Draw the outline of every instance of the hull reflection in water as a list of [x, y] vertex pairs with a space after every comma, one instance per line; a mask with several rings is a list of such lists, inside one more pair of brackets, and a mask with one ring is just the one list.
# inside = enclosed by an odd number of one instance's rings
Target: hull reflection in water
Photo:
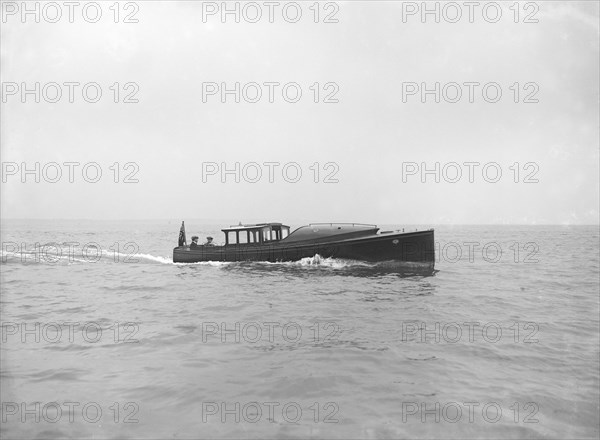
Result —
[[330, 258], [325, 258], [318, 255], [311, 257], [303, 258], [297, 261], [279, 262], [251, 261], [218, 263], [212, 262], [205, 264], [221, 264], [221, 269], [228, 272], [262, 274], [267, 276], [278, 274], [301, 278], [307, 276], [328, 277], [332, 276], [353, 277], [376, 277], [390, 275], [404, 277], [427, 277], [435, 275], [439, 270], [431, 269], [429, 264], [416, 264], [408, 262], [387, 261], [383, 262], [368, 262], [353, 260]]

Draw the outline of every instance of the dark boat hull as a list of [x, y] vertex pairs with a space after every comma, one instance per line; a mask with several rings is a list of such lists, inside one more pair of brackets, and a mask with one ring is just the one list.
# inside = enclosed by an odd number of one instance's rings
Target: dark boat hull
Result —
[[385, 264], [411, 267], [412, 266], [433, 270], [435, 261], [434, 230], [406, 233], [389, 233], [375, 234], [365, 237], [350, 239], [326, 241], [317, 243], [311, 242], [299, 242], [287, 243], [283, 240], [279, 242], [259, 245], [255, 244], [246, 244], [219, 246], [199, 246], [194, 249], [184, 246], [173, 248], [173, 261], [177, 263], [190, 263], [206, 261], [266, 261], [270, 262], [295, 261], [308, 257], [312, 257], [318, 254], [322, 257], [386, 263]]

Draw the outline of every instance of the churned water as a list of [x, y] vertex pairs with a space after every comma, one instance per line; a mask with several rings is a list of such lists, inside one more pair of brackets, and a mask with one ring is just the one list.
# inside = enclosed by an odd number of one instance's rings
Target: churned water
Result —
[[[598, 226], [437, 226], [437, 271], [432, 277], [381, 271], [359, 262], [312, 258], [293, 263], [220, 263], [172, 264], [171, 253], [178, 236], [179, 222], [4, 221], [2, 234], [1, 353], [2, 438], [417, 438], [597, 438], [599, 434], [599, 240]], [[217, 226], [188, 223], [188, 234], [219, 236]]]

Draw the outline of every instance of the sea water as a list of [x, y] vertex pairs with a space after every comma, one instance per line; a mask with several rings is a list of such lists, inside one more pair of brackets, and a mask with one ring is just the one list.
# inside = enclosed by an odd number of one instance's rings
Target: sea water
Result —
[[[287, 263], [222, 263], [172, 264], [172, 248], [178, 243], [179, 221], [57, 221], [11, 220], [2, 222], [1, 311], [1, 432], [3, 438], [581, 438], [599, 437], [599, 235], [597, 226], [434, 226], [437, 251], [436, 274], [426, 276], [383, 271], [361, 262], [314, 257]], [[220, 237], [219, 226], [187, 221], [189, 235]], [[383, 225], [382, 229], [414, 229], [419, 226]]]

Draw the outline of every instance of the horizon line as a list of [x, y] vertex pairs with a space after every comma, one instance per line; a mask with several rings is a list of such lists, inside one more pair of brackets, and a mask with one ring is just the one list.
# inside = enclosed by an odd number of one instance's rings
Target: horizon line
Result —
[[[200, 221], [212, 223], [229, 223], [231, 220], [220, 218], [196, 218], [192, 217], [187, 220], [182, 220], [170, 218], [105, 218], [101, 219], [95, 218], [42, 218], [20, 217], [0, 217], [0, 222], [5, 221], [16, 221], [20, 220], [33, 221], [124, 221], [128, 222], [139, 221], [167, 221], [171, 222], [188, 221]], [[382, 221], [377, 223], [384, 224], [395, 224], [418, 225], [423, 225], [427, 224], [443, 226], [600, 226], [600, 223], [548, 223], [544, 222], [534, 223], [447, 223], [423, 222], [403, 223]], [[374, 224], [371, 222], [326, 221], [325, 222], [316, 220], [308, 222], [308, 224], [315, 223], [341, 223]], [[247, 220], [251, 222], [256, 220]]]

